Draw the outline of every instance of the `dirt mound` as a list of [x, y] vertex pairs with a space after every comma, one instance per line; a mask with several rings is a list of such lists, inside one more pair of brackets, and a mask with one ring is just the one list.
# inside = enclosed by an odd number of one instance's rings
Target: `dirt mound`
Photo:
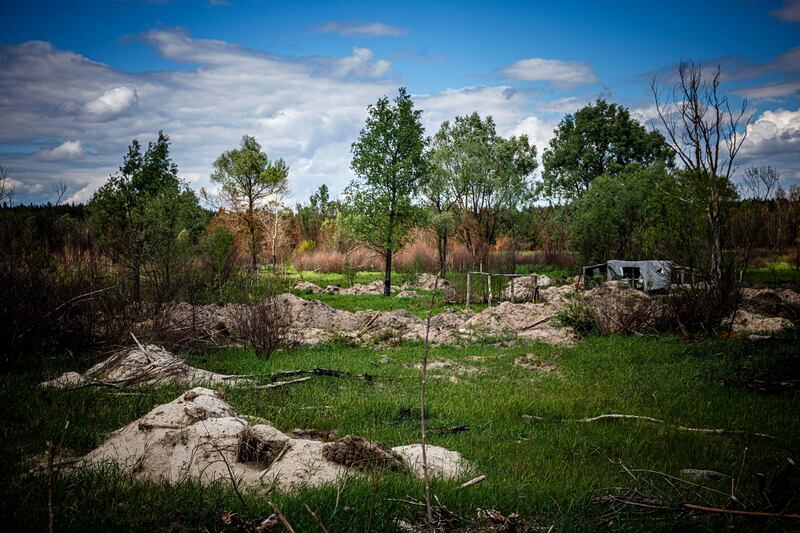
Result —
[[531, 275], [514, 279], [513, 290], [510, 281], [501, 293], [501, 298], [508, 300], [513, 300], [517, 302], [534, 302], [535, 290], [538, 287], [540, 291], [544, 288], [553, 285], [552, 279], [545, 275]]
[[[317, 486], [338, 481], [350, 471], [345, 465], [327, 459], [326, 455], [338, 458], [340, 454], [329, 451], [346, 449], [342, 456], [347, 459], [351, 450], [358, 449], [361, 454], [382, 454], [418, 475], [422, 473], [413, 462], [418, 454], [404, 450], [418, 445], [390, 449], [380, 444], [351, 436], [346, 447], [330, 447], [345, 440], [329, 443], [290, 437], [268, 424], [251, 425], [237, 414], [218, 392], [198, 386], [170, 402], [156, 407], [141, 418], [112, 433], [108, 440], [83, 458], [83, 464], [114, 463], [131, 474], [144, 479], [176, 482], [190, 477], [206, 484], [217, 482], [235, 482], [241, 488], [269, 491], [273, 488], [292, 490], [307, 486]], [[460, 474], [462, 461], [460, 454], [436, 447], [427, 447], [433, 474], [447, 477]]]
[[397, 470], [407, 468], [403, 458], [396, 452], [382, 443], [351, 435], [347, 435], [343, 438], [325, 445], [322, 452], [324, 458], [335, 463], [351, 467], [363, 468], [377, 466]]
[[419, 295], [417, 293], [411, 290], [402, 289], [395, 297], [398, 298], [415, 298]]
[[745, 309], [741, 309], [736, 312], [733, 320], [732, 327], [733, 331], [740, 333], [780, 333], [792, 328], [794, 324], [788, 319], [776, 316], [765, 316]]
[[553, 286], [540, 289], [540, 296], [544, 302], [548, 304], [556, 310], [568, 302], [571, 297], [578, 291], [573, 285], [563, 285], [561, 286]]
[[384, 290], [384, 280], [377, 280], [367, 284], [355, 284], [348, 288], [339, 289], [338, 294], [343, 295], [382, 295]]
[[551, 323], [551, 319], [558, 310], [558, 306], [547, 303], [536, 304], [530, 303], [513, 304], [509, 302], [503, 302], [497, 306], [488, 308], [474, 315], [465, 322], [464, 326], [484, 335], [512, 334], [520, 339], [544, 342], [555, 345], [571, 345], [578, 339], [577, 334], [570, 328], [556, 327]]
[[439, 291], [450, 291], [454, 289], [451, 283], [445, 279], [439, 277], [438, 284], [436, 283], [437, 276], [429, 273], [421, 273], [416, 278], [416, 280], [404, 283], [400, 288], [402, 290], [414, 289], [427, 290], [434, 290], [435, 285]]
[[800, 293], [797, 292], [791, 289], [786, 288], [779, 291], [779, 294], [784, 303], [792, 305], [800, 305]]
[[293, 285], [292, 289], [299, 292], [315, 294], [323, 292], [323, 289], [317, 285], [313, 283], [301, 280]]
[[220, 374], [189, 366], [184, 361], [162, 348], [154, 345], [148, 345], [141, 348], [137, 347], [121, 351], [92, 367], [82, 375], [76, 372], [68, 372], [57, 378], [42, 383], [43, 386], [51, 386], [61, 388], [69, 388], [96, 383], [101, 383], [116, 386], [126, 386], [146, 384], [162, 384], [167, 383], [196, 384], [200, 383], [213, 385], [230, 384], [238, 384], [249, 380], [238, 376]]
[[[448, 480], [452, 480], [465, 477], [476, 468], [465, 460], [460, 453], [437, 446], [426, 445], [426, 453], [429, 475]], [[406, 463], [417, 476], [423, 477], [422, 444], [411, 444], [392, 448], [392, 450], [401, 456]]]

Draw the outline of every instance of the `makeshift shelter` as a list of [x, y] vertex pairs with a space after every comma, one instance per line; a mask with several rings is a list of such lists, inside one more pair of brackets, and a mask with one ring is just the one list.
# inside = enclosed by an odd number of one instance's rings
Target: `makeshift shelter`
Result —
[[671, 281], [673, 265], [672, 261], [658, 260], [632, 261], [611, 260], [604, 263], [583, 267], [583, 281], [585, 286], [587, 280], [599, 276], [605, 277], [608, 281], [617, 280], [626, 282], [633, 287], [645, 291], [651, 291], [668, 290], [671, 285]]

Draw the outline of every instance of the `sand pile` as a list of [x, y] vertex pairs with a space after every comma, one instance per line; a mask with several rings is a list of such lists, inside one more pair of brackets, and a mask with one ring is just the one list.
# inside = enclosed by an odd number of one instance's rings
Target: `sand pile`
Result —
[[596, 319], [598, 329], [602, 334], [617, 333], [638, 333], [662, 329], [674, 323], [672, 316], [671, 308], [665, 300], [658, 296], [651, 296], [641, 291], [631, 288], [623, 283], [612, 281], [603, 283], [585, 293], [583, 299], [593, 311]]
[[497, 306], [488, 308], [474, 315], [464, 323], [465, 327], [484, 335], [513, 334], [520, 339], [535, 341], [540, 341], [555, 345], [571, 345], [578, 339], [577, 334], [570, 328], [558, 327], [553, 324], [551, 319], [560, 308], [556, 305], [545, 303], [536, 304], [530, 303], [513, 304], [509, 302], [503, 302]]
[[[267, 423], [251, 425], [239, 415], [217, 391], [199, 387], [190, 390], [171, 402], [156, 407], [141, 418], [114, 432], [108, 440], [83, 458], [87, 464], [115, 463], [124, 470], [140, 478], [176, 482], [186, 478], [196, 479], [205, 484], [235, 479], [238, 487], [259, 490], [279, 489], [288, 491], [335, 482], [353, 471], [352, 466], [402, 468], [421, 476], [417, 463], [416, 444], [392, 448], [357, 437], [349, 436], [332, 443], [290, 437]], [[433, 474], [448, 479], [460, 478], [472, 469], [459, 453], [436, 447], [427, 447]]]
[[537, 285], [540, 290], [553, 284], [552, 279], [545, 275], [531, 275], [514, 279], [513, 290], [510, 281], [501, 293], [501, 298], [511, 301], [513, 297], [514, 302], [533, 302]]
[[732, 326], [733, 331], [739, 333], [780, 333], [792, 328], [794, 324], [789, 320], [779, 316], [765, 316], [742, 308], [736, 312], [733, 319]]
[[121, 351], [92, 367], [83, 374], [75, 372], [68, 372], [57, 378], [42, 383], [43, 386], [51, 386], [61, 388], [71, 388], [94, 383], [99, 383], [115, 386], [127, 386], [145, 384], [163, 384], [167, 383], [220, 385], [225, 384], [235, 384], [250, 381], [239, 376], [220, 374], [189, 366], [184, 361], [162, 348], [151, 344], [141, 348], [137, 347]]

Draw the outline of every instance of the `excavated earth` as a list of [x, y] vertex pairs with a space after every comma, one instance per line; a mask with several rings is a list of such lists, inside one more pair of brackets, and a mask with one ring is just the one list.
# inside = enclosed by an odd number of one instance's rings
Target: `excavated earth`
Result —
[[[421, 477], [421, 444], [413, 444], [391, 448], [380, 443], [349, 435], [337, 441], [328, 443], [315, 440], [291, 437], [269, 424], [250, 424], [234, 410], [221, 393], [197, 386], [171, 402], [156, 407], [139, 419], [112, 433], [109, 439], [82, 459], [82, 464], [97, 465], [111, 463], [139, 478], [177, 482], [188, 477], [207, 484], [221, 481], [235, 483], [238, 488], [268, 491], [275, 488], [285, 491], [337, 482], [350, 473], [378, 467], [404, 470]], [[453, 480], [464, 477], [475, 469], [457, 452], [435, 446], [426, 446], [430, 475]]]
[[123, 350], [95, 365], [82, 374], [75, 372], [68, 372], [52, 380], [42, 383], [43, 386], [50, 386], [58, 388], [74, 388], [97, 383], [113, 386], [138, 385], [142, 384], [155, 385], [170, 383], [190, 384], [201, 383], [212, 385], [230, 384], [235, 385], [251, 381], [240, 376], [220, 374], [189, 366], [181, 359], [162, 348], [151, 344], [150, 345]]

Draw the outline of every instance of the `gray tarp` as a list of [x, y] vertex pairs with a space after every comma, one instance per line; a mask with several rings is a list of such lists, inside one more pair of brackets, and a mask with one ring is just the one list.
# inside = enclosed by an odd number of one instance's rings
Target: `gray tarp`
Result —
[[584, 278], [605, 274], [608, 280], [625, 280], [635, 287], [648, 291], [664, 290], [670, 288], [673, 263], [671, 261], [657, 260], [632, 261], [611, 260], [604, 264], [584, 267]]

